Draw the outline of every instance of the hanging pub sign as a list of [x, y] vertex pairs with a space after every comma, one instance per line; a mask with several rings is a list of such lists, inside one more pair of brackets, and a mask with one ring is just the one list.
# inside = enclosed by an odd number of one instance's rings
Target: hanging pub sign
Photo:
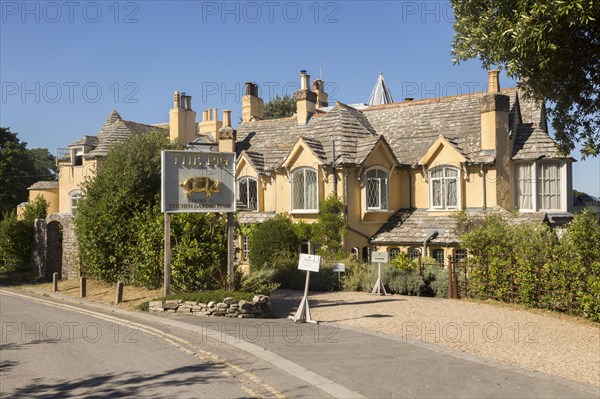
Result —
[[220, 152], [177, 151], [164, 150], [161, 155], [162, 180], [161, 185], [161, 211], [169, 213], [203, 213], [236, 212], [235, 153]]

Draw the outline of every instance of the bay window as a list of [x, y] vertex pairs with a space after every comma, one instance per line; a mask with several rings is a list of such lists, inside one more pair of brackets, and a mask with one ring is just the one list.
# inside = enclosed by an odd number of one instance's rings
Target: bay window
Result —
[[566, 190], [566, 182], [563, 176], [563, 172], [564, 164], [559, 161], [546, 161], [528, 162], [520, 162], [514, 165], [514, 197], [515, 208], [521, 211], [556, 210], [566, 211], [565, 206], [563, 203]]

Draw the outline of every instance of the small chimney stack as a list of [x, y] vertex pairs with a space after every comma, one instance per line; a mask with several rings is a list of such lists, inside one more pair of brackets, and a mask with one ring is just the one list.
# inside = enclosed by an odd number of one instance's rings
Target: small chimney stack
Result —
[[310, 75], [308, 75], [306, 70], [300, 70], [300, 89], [295, 93], [297, 122], [299, 126], [306, 125], [310, 119], [316, 112], [317, 94], [309, 89], [310, 87]]
[[317, 107], [320, 108], [327, 107], [329, 106], [328, 101], [328, 95], [324, 90], [324, 81], [320, 79], [318, 79], [314, 81], [313, 86], [313, 91], [317, 96]]
[[223, 126], [223, 122], [218, 120], [217, 108], [209, 108], [203, 112], [203, 118], [202, 122], [198, 124], [198, 130], [200, 136], [204, 136], [211, 135], [217, 143], [219, 139], [219, 129]]
[[186, 145], [193, 141], [196, 137], [196, 113], [192, 110], [191, 103], [191, 96], [187, 96], [184, 92], [175, 91], [173, 107], [169, 112], [169, 136], [172, 141], [176, 140], [181, 144]]
[[226, 127], [232, 127], [231, 122], [231, 110], [223, 110], [223, 126]]
[[264, 102], [258, 95], [258, 84], [250, 82], [246, 82], [245, 87], [245, 94], [242, 98], [242, 123], [250, 122], [253, 119], [262, 119], [264, 116]]

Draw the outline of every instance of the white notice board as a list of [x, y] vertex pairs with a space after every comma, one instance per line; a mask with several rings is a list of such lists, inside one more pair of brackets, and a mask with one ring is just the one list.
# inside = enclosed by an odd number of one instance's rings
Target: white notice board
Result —
[[320, 265], [321, 261], [321, 257], [317, 255], [300, 254], [298, 269], [308, 271], [315, 272], [319, 272]]

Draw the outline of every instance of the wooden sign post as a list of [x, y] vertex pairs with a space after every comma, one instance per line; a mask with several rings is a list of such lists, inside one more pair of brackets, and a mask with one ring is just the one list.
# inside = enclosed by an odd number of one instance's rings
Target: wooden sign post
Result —
[[378, 266], [378, 277], [373, 289], [371, 293], [374, 294], [381, 295], [379, 296], [387, 295], [384, 285], [381, 280], [381, 263], [388, 263], [388, 252], [372, 252], [372, 261], [373, 263], [377, 262]]
[[308, 294], [310, 278], [310, 273], [319, 271], [321, 261], [321, 257], [317, 255], [300, 254], [298, 269], [306, 271], [306, 277], [304, 295], [295, 315], [291, 319], [296, 323], [300, 322], [304, 323], [304, 322], [316, 324], [319, 323], [311, 318], [308, 300]]

